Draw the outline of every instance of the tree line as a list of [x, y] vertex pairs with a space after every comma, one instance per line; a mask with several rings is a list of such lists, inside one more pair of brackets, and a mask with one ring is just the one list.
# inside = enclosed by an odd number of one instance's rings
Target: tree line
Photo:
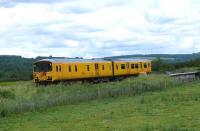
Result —
[[0, 81], [11, 81], [24, 80], [28, 80], [32, 79], [32, 64], [34, 60], [35, 59], [27, 58], [23, 58], [20, 56], [0, 56]]
[[152, 70], [156, 72], [163, 72], [170, 71], [172, 72], [182, 68], [194, 68], [198, 70], [200, 70], [200, 58], [195, 59], [193, 60], [189, 60], [184, 62], [180, 62], [170, 63], [165, 60], [162, 59], [158, 57], [158, 58], [152, 61]]

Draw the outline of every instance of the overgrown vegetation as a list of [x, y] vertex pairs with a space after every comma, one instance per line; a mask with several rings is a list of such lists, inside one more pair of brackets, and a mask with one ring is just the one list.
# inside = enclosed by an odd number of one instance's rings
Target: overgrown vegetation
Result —
[[[36, 112], [30, 112], [18, 115], [13, 115], [12, 117], [0, 118], [0, 130], [6, 130], [10, 131], [14, 130], [27, 131], [61, 130], [95, 130], [106, 131], [108, 130], [133, 131], [137, 130], [146, 131], [198, 131], [200, 128], [200, 121], [199, 117], [200, 111], [200, 81], [196, 81], [191, 83], [186, 83], [183, 85], [165, 89], [165, 91], [151, 91], [132, 97], [128, 97], [124, 96], [116, 98], [109, 98], [96, 100], [87, 102], [83, 102], [79, 104], [72, 104], [65, 106], [59, 106], [47, 109], [42, 111]], [[147, 78], [139, 78], [142, 79], [149, 79]], [[156, 80], [152, 80], [153, 83]], [[29, 86], [28, 82], [26, 86]], [[124, 82], [128, 80], [122, 81]], [[148, 82], [151, 80], [147, 80]]]
[[66, 85], [63, 83], [57, 85], [41, 86], [37, 88], [33, 83], [29, 82], [23, 82], [16, 84], [18, 85], [1, 87], [0, 91], [4, 95], [0, 95], [0, 107], [1, 117], [4, 117], [14, 113], [21, 113], [29, 111], [35, 111], [43, 109], [54, 106], [72, 104], [90, 100], [110, 97], [127, 96], [131, 96], [143, 93], [149, 91], [162, 90], [166, 88], [170, 88], [181, 84], [170, 77], [159, 75], [151, 75], [149, 76], [141, 76], [137, 78], [129, 78], [122, 81], [118, 81], [106, 83], [94, 84], [85, 83], [85, 84], [76, 83], [71, 85]]

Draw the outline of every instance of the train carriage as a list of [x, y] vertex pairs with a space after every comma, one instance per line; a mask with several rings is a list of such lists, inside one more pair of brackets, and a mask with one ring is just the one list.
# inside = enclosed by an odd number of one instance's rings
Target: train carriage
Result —
[[112, 63], [109, 61], [102, 60], [82, 59], [46, 59], [35, 62], [33, 65], [34, 67], [34, 72], [33, 74], [35, 82], [42, 82], [47, 81], [51, 82], [56, 81], [71, 80], [82, 79], [86, 79], [100, 77], [107, 77], [112, 76]]
[[113, 61], [114, 62], [113, 67], [114, 65], [114, 76], [132, 75], [136, 75], [144, 73], [150, 73], [151, 71], [151, 62], [150, 60], [136, 59], [121, 59]]

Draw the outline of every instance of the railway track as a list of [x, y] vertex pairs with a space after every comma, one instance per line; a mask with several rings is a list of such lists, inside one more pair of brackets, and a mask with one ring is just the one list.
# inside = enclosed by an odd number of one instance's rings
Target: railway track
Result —
[[198, 80], [200, 79], [200, 71], [196, 71], [198, 72], [192, 72], [178, 73], [168, 73], [169, 76], [179, 80], [185, 82], [191, 81]]

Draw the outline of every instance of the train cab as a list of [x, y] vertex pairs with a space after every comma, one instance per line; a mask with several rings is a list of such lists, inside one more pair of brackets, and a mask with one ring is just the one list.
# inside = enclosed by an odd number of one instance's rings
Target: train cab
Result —
[[38, 83], [45, 81], [52, 81], [52, 63], [48, 61], [41, 61], [43, 60], [33, 63], [33, 77], [35, 82]]

